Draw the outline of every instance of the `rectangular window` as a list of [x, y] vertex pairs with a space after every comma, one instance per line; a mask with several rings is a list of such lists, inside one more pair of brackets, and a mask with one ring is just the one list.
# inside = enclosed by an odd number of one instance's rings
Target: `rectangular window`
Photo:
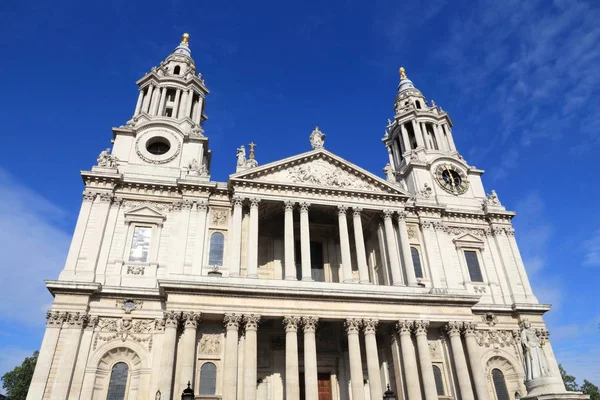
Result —
[[464, 252], [468, 270], [472, 282], [483, 282], [483, 279], [478, 258], [476, 251], [469, 250], [465, 250]]
[[149, 253], [152, 231], [152, 227], [136, 226], [134, 229], [132, 239], [130, 252], [129, 257], [129, 262], [148, 262]]

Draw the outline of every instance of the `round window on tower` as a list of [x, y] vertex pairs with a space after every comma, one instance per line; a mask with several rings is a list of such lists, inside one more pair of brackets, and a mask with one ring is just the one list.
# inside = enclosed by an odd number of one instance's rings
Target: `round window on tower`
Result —
[[146, 145], [146, 148], [148, 152], [154, 155], [161, 155], [165, 154], [169, 151], [171, 147], [170, 142], [166, 138], [162, 137], [156, 137], [149, 140]]

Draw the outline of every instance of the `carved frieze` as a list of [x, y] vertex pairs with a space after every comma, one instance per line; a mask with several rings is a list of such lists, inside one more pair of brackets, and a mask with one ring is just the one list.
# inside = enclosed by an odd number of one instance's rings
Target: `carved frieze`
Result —
[[114, 340], [120, 340], [124, 342], [128, 340], [132, 340], [139, 343], [146, 343], [151, 351], [152, 341], [152, 333], [154, 332], [155, 324], [155, 320], [137, 319], [134, 320], [129, 317], [120, 318], [105, 318], [103, 317], [98, 319], [98, 328], [94, 340], [93, 347], [95, 350], [99, 341], [108, 342]]
[[493, 347], [495, 348], [512, 346], [515, 343], [512, 331], [508, 330], [475, 330], [475, 339], [479, 346], [484, 347]]
[[200, 354], [205, 355], [219, 355], [221, 352], [222, 340], [222, 336], [221, 331], [216, 328], [211, 329], [206, 329], [202, 334], [199, 343], [199, 350]]
[[223, 226], [227, 224], [228, 216], [229, 212], [225, 210], [220, 210], [216, 209], [218, 210], [212, 210], [211, 212], [212, 220], [211, 220], [213, 225], [219, 226]]

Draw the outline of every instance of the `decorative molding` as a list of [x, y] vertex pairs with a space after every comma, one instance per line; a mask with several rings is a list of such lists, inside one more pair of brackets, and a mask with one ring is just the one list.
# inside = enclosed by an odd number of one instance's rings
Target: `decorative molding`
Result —
[[127, 298], [122, 299], [116, 300], [116, 306], [117, 308], [121, 308], [125, 313], [126, 314], [131, 314], [131, 312], [137, 309], [139, 309], [143, 307], [143, 301], [139, 300], [135, 300]]
[[489, 347], [500, 348], [507, 347], [511, 346], [515, 344], [515, 339], [512, 331], [508, 330], [476, 330], [474, 333], [477, 344], [482, 347]]
[[407, 225], [407, 230], [408, 238], [411, 239], [417, 239], [417, 229], [414, 225], [410, 224]]
[[67, 318], [64, 324], [63, 323], [63, 328], [82, 328], [87, 324], [89, 316], [86, 312], [67, 312]]
[[199, 343], [199, 353], [205, 355], [219, 355], [221, 351], [222, 341], [222, 336], [220, 332], [216, 329], [212, 329], [201, 333], [201, 337]]
[[463, 334], [466, 336], [475, 334], [474, 333], [476, 328], [476, 324], [473, 322], [465, 322], [463, 325]]
[[481, 316], [482, 321], [486, 323], [487, 325], [491, 327], [495, 326], [498, 321], [498, 320], [497, 316], [494, 313], [488, 312]]
[[49, 327], [61, 327], [63, 323], [67, 318], [67, 313], [65, 312], [53, 311], [49, 311], [46, 313], [47, 325]]
[[484, 286], [474, 286], [473, 288], [475, 293], [482, 294], [487, 292], [487, 288]]
[[228, 216], [229, 212], [224, 210], [212, 210], [211, 213], [212, 223], [213, 225], [222, 226], [227, 224]]
[[127, 317], [121, 319], [115, 318], [99, 318], [98, 323], [98, 331], [94, 339], [93, 348], [95, 351], [98, 341], [102, 341], [107, 342], [118, 339], [124, 342], [128, 340], [132, 340], [139, 343], [148, 343], [148, 349], [151, 350], [152, 344], [152, 334], [155, 328], [155, 324], [154, 320], [133, 320]]
[[137, 265], [129, 265], [128, 264], [126, 273], [128, 274], [135, 275], [144, 275], [145, 271], [145, 266]]

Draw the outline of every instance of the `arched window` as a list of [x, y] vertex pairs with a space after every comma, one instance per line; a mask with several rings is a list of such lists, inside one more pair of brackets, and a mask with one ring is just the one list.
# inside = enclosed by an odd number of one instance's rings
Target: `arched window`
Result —
[[200, 384], [199, 395], [212, 395], [216, 394], [216, 365], [212, 363], [208, 362], [202, 365], [200, 373]]
[[492, 377], [494, 385], [497, 400], [510, 400], [504, 376], [501, 370], [497, 369], [492, 369]]
[[128, 373], [128, 365], [123, 362], [117, 362], [113, 367], [111, 373], [109, 385], [108, 389], [107, 400], [124, 400], [127, 383]]
[[423, 272], [419, 253], [418, 249], [414, 247], [411, 247], [411, 254], [414, 267], [415, 273], [416, 278], [423, 278]]
[[224, 241], [224, 236], [221, 232], [216, 232], [211, 235], [210, 243], [209, 258], [209, 266], [223, 266]]
[[415, 103], [416, 103], [416, 107], [417, 109], [421, 109], [421, 105], [420, 101], [416, 100]]
[[443, 396], [445, 395], [443, 379], [442, 375], [441, 370], [437, 365], [433, 365], [433, 371], [437, 392], [438, 396]]
[[180, 73], [180, 66], [175, 66], [174, 71], [174, 75], [179, 75]]

